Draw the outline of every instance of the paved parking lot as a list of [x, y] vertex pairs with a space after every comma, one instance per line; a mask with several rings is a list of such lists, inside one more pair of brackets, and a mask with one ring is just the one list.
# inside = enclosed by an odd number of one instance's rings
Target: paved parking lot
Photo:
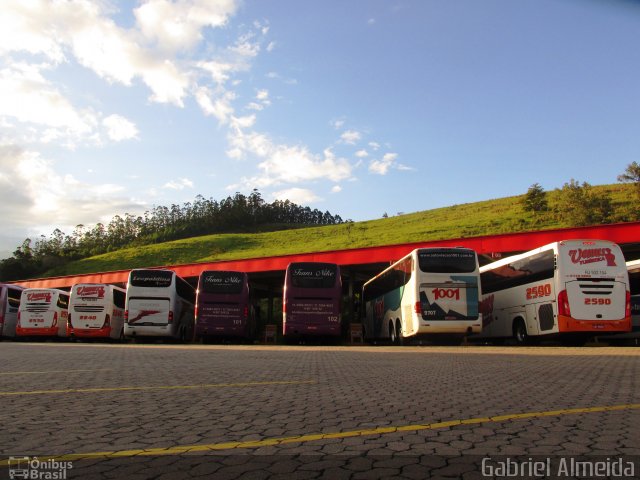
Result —
[[544, 347], [520, 349], [512, 347], [270, 347], [21, 343], [1, 342], [0, 347], [1, 415], [0, 446], [3, 464], [0, 478], [9, 478], [8, 458], [42, 461], [27, 468], [50, 472], [65, 467], [66, 478], [239, 478], [428, 478], [485, 478], [510, 459], [529, 469], [535, 460], [553, 462], [587, 455], [606, 463], [633, 467], [640, 476], [640, 349], [607, 347], [581, 348]]

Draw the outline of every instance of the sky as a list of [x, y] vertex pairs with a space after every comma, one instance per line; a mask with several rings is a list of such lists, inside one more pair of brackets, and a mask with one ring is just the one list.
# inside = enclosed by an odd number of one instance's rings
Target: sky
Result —
[[595, 185], [613, 183], [631, 162], [640, 160], [640, 3], [628, 0], [196, 0], [83, 1], [1, 0], [0, 13], [0, 258], [7, 257], [27, 237], [34, 240], [59, 228], [69, 235], [77, 225], [91, 226], [125, 213], [137, 215], [158, 205], [183, 204], [200, 195], [218, 200], [239, 192], [247, 195], [257, 188], [266, 202], [285, 199], [358, 221], [525, 193], [534, 182], [551, 191], [574, 179]]

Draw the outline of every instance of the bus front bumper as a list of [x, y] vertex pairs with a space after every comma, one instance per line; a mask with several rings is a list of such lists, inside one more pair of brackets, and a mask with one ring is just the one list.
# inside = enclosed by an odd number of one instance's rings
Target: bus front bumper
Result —
[[92, 328], [94, 329], [86, 328], [82, 329], [78, 328], [74, 328], [72, 331], [73, 336], [80, 338], [99, 338], [110, 337], [111, 333], [111, 327], [103, 327], [99, 328]]
[[631, 317], [626, 317], [620, 320], [578, 320], [568, 316], [558, 315], [558, 328], [560, 333], [571, 332], [585, 332], [608, 333], [624, 333], [631, 332]]

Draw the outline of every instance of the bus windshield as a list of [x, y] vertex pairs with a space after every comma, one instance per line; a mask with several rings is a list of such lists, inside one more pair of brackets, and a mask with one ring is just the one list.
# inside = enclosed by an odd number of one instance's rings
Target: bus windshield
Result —
[[289, 270], [291, 277], [291, 286], [298, 288], [332, 288], [336, 286], [337, 268], [336, 264], [310, 263], [298, 263], [292, 265]]
[[428, 250], [420, 250], [418, 253], [418, 259], [420, 270], [426, 273], [468, 273], [473, 272], [477, 269], [475, 252], [467, 249], [430, 249]]
[[173, 278], [173, 272], [164, 270], [134, 270], [131, 272], [130, 283], [131, 286], [140, 287], [144, 287], [165, 288], [170, 286]]
[[203, 272], [200, 284], [201, 291], [205, 293], [218, 294], [238, 294], [242, 293], [244, 285], [244, 275], [240, 272], [208, 271], [210, 272]]

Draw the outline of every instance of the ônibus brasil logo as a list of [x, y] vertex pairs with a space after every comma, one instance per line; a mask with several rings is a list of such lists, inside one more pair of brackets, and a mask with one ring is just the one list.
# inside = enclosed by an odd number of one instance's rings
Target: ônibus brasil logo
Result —
[[599, 248], [583, 249], [579, 248], [576, 250], [570, 250], [569, 255], [573, 263], [582, 265], [605, 261], [607, 262], [607, 266], [612, 267], [617, 266], [615, 262], [615, 257], [610, 248]]

